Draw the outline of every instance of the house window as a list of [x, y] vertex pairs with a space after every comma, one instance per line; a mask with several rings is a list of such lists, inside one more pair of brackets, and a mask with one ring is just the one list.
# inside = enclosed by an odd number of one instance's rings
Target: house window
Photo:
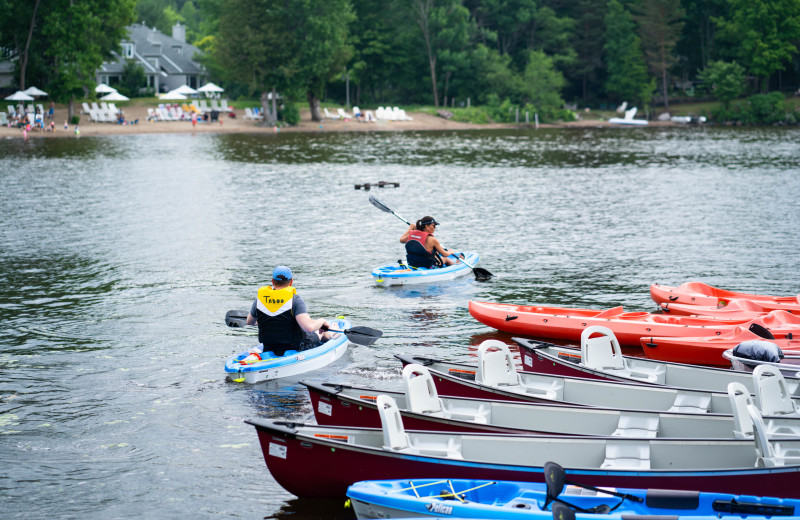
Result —
[[177, 54], [180, 55], [182, 55], [182, 46], [172, 46], [173, 51]]
[[147, 58], [147, 61], [156, 69], [160, 68], [159, 67], [159, 62], [158, 58]]
[[129, 59], [134, 57], [133, 56], [135, 51], [135, 44], [131, 43], [122, 43], [122, 49], [124, 57]]

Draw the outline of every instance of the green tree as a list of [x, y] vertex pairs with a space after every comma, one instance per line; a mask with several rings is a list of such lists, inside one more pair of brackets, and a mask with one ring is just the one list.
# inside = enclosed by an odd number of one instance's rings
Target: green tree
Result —
[[604, 53], [606, 58], [607, 78], [605, 86], [607, 93], [618, 101], [628, 100], [634, 102], [649, 103], [652, 96], [653, 80], [648, 79], [646, 66], [641, 46], [641, 41], [635, 30], [635, 25], [631, 15], [619, 0], [610, 0], [608, 4], [608, 11], [605, 18], [606, 32], [606, 42], [604, 46]]
[[140, 89], [146, 86], [147, 80], [144, 68], [136, 61], [132, 59], [127, 59], [122, 71], [120, 89], [121, 93], [129, 97], [135, 97], [139, 95]]
[[319, 102], [328, 82], [343, 71], [349, 56], [347, 41], [348, 27], [354, 18], [349, 2], [344, 0], [227, 0], [220, 24], [220, 36], [216, 46], [217, 61], [234, 77], [251, 85], [254, 90], [260, 91], [262, 107], [274, 119], [276, 115], [275, 96], [272, 96], [272, 110], [267, 109], [269, 93], [279, 91], [284, 95], [301, 92], [306, 94], [313, 121], [322, 121]]
[[735, 54], [748, 71], [760, 78], [762, 93], [767, 90], [769, 76], [780, 69], [797, 53], [797, 42], [800, 37], [800, 0], [728, 0], [731, 8], [730, 18], [715, 18], [714, 22], [718, 25], [724, 38], [735, 50]]
[[572, 84], [572, 93], [586, 101], [596, 96], [602, 85], [603, 69], [603, 46], [605, 34], [605, 20], [606, 0], [579, 0], [570, 4], [571, 13], [575, 21], [575, 29], [573, 35], [572, 47], [575, 49], [576, 57], [574, 65], [563, 70], [570, 79]]
[[149, 27], [157, 29], [163, 33], [167, 34], [171, 34], [171, 30], [170, 21], [167, 16], [165, 9], [169, 4], [161, 0], [138, 0], [136, 3], [136, 21], [143, 23]]
[[72, 0], [49, 0], [47, 4], [47, 13], [44, 18], [40, 37], [45, 45], [43, 51], [49, 65], [49, 75], [48, 91], [54, 99], [68, 102], [69, 119], [74, 115], [74, 99], [95, 84], [95, 75], [97, 70], [105, 60], [112, 57], [111, 52], [119, 50], [121, 40], [128, 35], [126, 27], [134, 20], [135, 0], [83, 0], [79, 3]]
[[650, 69], [656, 76], [661, 78], [661, 87], [665, 109], [669, 109], [669, 72], [671, 68], [678, 60], [673, 53], [683, 27], [685, 12], [681, 6], [674, 0], [642, 0], [634, 19], [638, 22], [640, 35], [646, 58]]
[[720, 101], [726, 110], [729, 106], [731, 101], [737, 98], [743, 94], [745, 87], [744, 68], [734, 62], [730, 63], [721, 61], [714, 61], [707, 67], [698, 74], [699, 79], [706, 83], [716, 99]]
[[37, 35], [36, 28], [40, 24], [43, 12], [40, 0], [23, 1], [7, 0], [0, 0], [0, 26], [0, 47], [6, 51], [4, 58], [16, 58], [16, 68], [18, 75], [20, 89], [25, 89], [27, 85], [28, 66], [31, 59], [35, 60], [39, 55], [35, 36]]
[[425, 49], [427, 54], [434, 105], [439, 107], [438, 77], [440, 62], [443, 58], [448, 69], [445, 73], [448, 81], [457, 67], [458, 62], [463, 61], [468, 44], [475, 29], [468, 10], [462, 6], [459, 0], [446, 0], [438, 2], [434, 0], [412, 0], [411, 5], [412, 15], [420, 30]]
[[522, 78], [522, 93], [524, 97], [523, 101], [530, 105], [546, 120], [554, 119], [556, 112], [565, 105], [560, 93], [565, 81], [562, 73], [556, 70], [552, 59], [540, 51], [531, 51], [528, 62]]

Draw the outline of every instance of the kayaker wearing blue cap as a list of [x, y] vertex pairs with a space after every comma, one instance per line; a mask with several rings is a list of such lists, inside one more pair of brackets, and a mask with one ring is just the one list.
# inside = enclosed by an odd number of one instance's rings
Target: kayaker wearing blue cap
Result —
[[432, 216], [426, 216], [411, 225], [400, 238], [400, 242], [405, 244], [408, 264], [413, 267], [429, 268], [455, 264], [457, 261], [448, 257], [457, 254], [453, 250], [445, 249], [433, 235], [436, 227], [439, 223]]
[[329, 325], [324, 319], [312, 319], [308, 313], [305, 302], [292, 286], [293, 282], [292, 270], [285, 266], [278, 266], [273, 270], [271, 286], [264, 286], [259, 289], [246, 320], [247, 325], [258, 324], [259, 340], [265, 351], [273, 351], [276, 356], [282, 356], [286, 350], [305, 350], [318, 346], [334, 334], [328, 331]]

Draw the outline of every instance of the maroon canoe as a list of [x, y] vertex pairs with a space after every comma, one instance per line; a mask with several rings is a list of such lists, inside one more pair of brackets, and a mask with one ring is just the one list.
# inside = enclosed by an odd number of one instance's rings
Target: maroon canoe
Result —
[[[405, 431], [412, 444], [407, 448], [384, 448], [386, 441], [382, 429], [323, 426], [254, 419], [245, 421], [255, 427], [267, 467], [277, 483], [295, 496], [313, 498], [344, 498], [348, 486], [358, 481], [407, 478], [482, 479], [544, 482], [543, 467], [546, 461], [553, 461], [565, 468], [568, 479], [595, 486], [677, 489], [800, 498], [800, 464], [757, 468], [754, 442], [741, 440], [715, 441], [695, 439], [672, 440], [582, 437], [560, 437], [490, 434]], [[604, 457], [631, 450], [650, 458], [634, 467], [590, 463], [588, 459], [595, 456]], [[715, 461], [712, 469], [691, 469], [702, 461]], [[437, 446], [437, 449], [415, 448], [419, 446]], [[785, 441], [795, 448], [800, 442]], [[564, 463], [585, 461], [580, 464]]]

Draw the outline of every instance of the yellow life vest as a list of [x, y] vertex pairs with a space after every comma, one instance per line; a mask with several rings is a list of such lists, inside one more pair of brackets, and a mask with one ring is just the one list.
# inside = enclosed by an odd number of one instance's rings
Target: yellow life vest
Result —
[[279, 289], [274, 289], [270, 286], [264, 286], [259, 289], [257, 295], [257, 309], [269, 316], [276, 316], [287, 311], [291, 311], [294, 296], [296, 292], [295, 288], [291, 286]]

